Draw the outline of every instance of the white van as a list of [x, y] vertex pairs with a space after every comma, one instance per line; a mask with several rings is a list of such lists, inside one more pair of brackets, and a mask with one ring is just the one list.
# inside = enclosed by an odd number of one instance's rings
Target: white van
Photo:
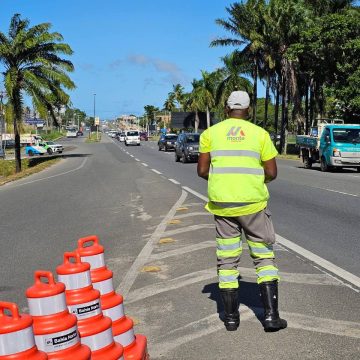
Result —
[[128, 130], [127, 132], [126, 130], [125, 140], [125, 144], [126, 146], [131, 145], [135, 145], [140, 146], [140, 135], [139, 131], [135, 130]]
[[66, 137], [69, 138], [76, 138], [77, 136], [77, 129], [75, 128], [68, 128], [67, 130]]

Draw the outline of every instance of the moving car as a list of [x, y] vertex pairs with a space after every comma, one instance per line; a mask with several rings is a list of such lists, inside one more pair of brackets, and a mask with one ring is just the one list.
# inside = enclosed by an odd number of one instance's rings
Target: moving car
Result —
[[135, 145], [140, 146], [140, 136], [139, 131], [133, 130], [131, 130], [126, 132], [125, 140], [125, 144], [126, 146], [131, 145]]
[[43, 155], [47, 153], [47, 151], [41, 146], [29, 144], [25, 146], [25, 154], [29, 156], [30, 157], [34, 155]]
[[148, 141], [148, 134], [145, 132], [140, 132], [140, 140], [143, 141]]
[[71, 128], [67, 129], [66, 137], [69, 138], [76, 138], [77, 136], [77, 129], [75, 128]]
[[54, 153], [62, 153], [64, 149], [63, 150], [63, 145], [55, 143], [56, 142], [50, 141], [41, 141], [36, 145], [43, 147], [47, 152], [50, 155]]
[[124, 142], [126, 137], [126, 136], [125, 132], [121, 132], [118, 137], [118, 139], [120, 142]]
[[158, 142], [158, 147], [159, 151], [164, 150], [165, 152], [171, 149], [172, 150], [176, 149], [175, 148], [175, 144], [178, 137], [178, 135], [176, 134], [162, 134]]
[[178, 136], [175, 146], [175, 161], [178, 162], [181, 160], [182, 164], [190, 161], [197, 161], [199, 156], [199, 142], [200, 134], [196, 133], [183, 133]]

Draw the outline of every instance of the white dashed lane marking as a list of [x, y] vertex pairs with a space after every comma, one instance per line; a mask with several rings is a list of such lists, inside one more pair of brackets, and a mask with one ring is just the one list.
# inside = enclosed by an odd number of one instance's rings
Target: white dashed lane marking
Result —
[[163, 174], [161, 172], [155, 169], [150, 169], [157, 174]]

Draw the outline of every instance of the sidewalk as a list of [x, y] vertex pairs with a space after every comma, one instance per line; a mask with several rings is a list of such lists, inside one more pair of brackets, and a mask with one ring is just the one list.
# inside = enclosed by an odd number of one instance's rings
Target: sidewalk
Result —
[[124, 297], [126, 314], [135, 319], [137, 333], [147, 335], [151, 359], [198, 359], [302, 359], [358, 359], [360, 352], [360, 306], [359, 293], [296, 254], [277, 244], [275, 250], [282, 280], [279, 289], [280, 315], [288, 321], [288, 329], [275, 333], [265, 333], [261, 324], [262, 310], [252, 261], [245, 243], [241, 263], [240, 303], [241, 323], [237, 332], [227, 332], [221, 320], [222, 308], [217, 285], [215, 246], [213, 217], [204, 210], [203, 201], [183, 190], [183, 194], [162, 222], [148, 238], [146, 245], [127, 273], [119, 273], [116, 259], [109, 259], [108, 264], [115, 274], [114, 279], [122, 279], [117, 289]]

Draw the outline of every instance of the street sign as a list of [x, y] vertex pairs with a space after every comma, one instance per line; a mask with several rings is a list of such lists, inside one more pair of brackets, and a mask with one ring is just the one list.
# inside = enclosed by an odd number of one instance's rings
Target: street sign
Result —
[[45, 124], [45, 120], [34, 117], [35, 118], [25, 118], [25, 123], [31, 125], [36, 125], [40, 124], [44, 125]]
[[95, 117], [95, 121], [94, 125], [100, 125], [100, 118], [99, 117]]

